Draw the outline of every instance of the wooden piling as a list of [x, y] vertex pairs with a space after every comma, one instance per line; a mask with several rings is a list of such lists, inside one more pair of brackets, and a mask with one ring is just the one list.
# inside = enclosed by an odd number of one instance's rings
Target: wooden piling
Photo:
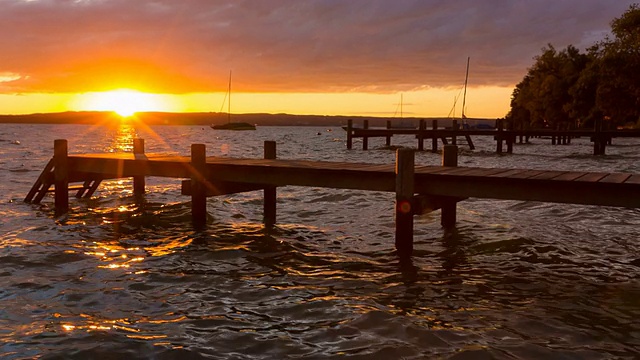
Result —
[[[457, 215], [456, 213], [457, 201], [453, 199], [443, 200], [441, 211], [441, 225], [446, 229], [450, 229], [455, 227]], [[442, 166], [449, 166], [454, 167], [458, 166], [458, 147], [455, 145], [445, 145], [443, 149], [442, 162]]]
[[438, 139], [436, 135], [435, 136], [435, 132], [438, 128], [438, 121], [436, 120], [432, 120], [432, 128], [434, 131], [434, 135], [432, 138], [432, 153], [437, 153], [438, 149]]
[[192, 205], [192, 220], [195, 227], [200, 227], [206, 224], [207, 213], [206, 206], [206, 146], [203, 144], [191, 144], [191, 187], [192, 191], [191, 195]]
[[[387, 147], [390, 147], [391, 145], [391, 135], [387, 135], [386, 137], [386, 141], [385, 143]], [[391, 129], [391, 122], [392, 121], [388, 120], [386, 122], [386, 129]]]
[[420, 119], [419, 122], [418, 142], [418, 149], [419, 151], [423, 151], [424, 149], [424, 131], [426, 128], [426, 123], [424, 119]]
[[352, 149], [353, 139], [353, 121], [352, 119], [348, 119], [347, 126], [347, 149], [350, 150]]
[[[264, 191], [264, 204], [263, 208], [264, 224], [267, 229], [271, 228], [275, 225], [276, 219], [276, 213], [277, 195], [275, 186], [266, 186], [263, 191]], [[264, 141], [264, 159], [276, 159], [276, 141]]]
[[68, 212], [69, 208], [69, 201], [68, 197], [69, 185], [68, 149], [67, 139], [58, 139], [54, 141], [54, 185], [55, 189], [54, 198], [55, 215], [58, 216], [62, 215]]
[[495, 136], [496, 144], [496, 151], [498, 154], [502, 154], [503, 150], [503, 146], [502, 141], [503, 143], [503, 121], [501, 120], [497, 120], [497, 130], [498, 134]]
[[395, 170], [396, 180], [396, 197], [395, 212], [396, 234], [395, 244], [398, 255], [402, 258], [410, 257], [413, 250], [413, 217], [412, 200], [414, 193], [414, 162], [415, 155], [413, 149], [398, 149], [396, 153], [396, 166]]
[[475, 150], [475, 146], [470, 135], [465, 135], [465, 138], [469, 147], [470, 150]]
[[605, 155], [606, 149], [607, 139], [602, 135], [602, 131], [603, 127], [602, 119], [596, 119], [594, 126], [595, 135], [592, 137], [594, 145], [594, 150], [593, 155]]
[[[133, 176], [133, 190], [134, 196], [141, 196], [145, 194], [145, 189], [146, 183], [144, 175]], [[139, 138], [135, 138], [133, 141], [133, 150], [134, 156], [138, 157], [138, 155], [144, 155], [145, 151], [144, 139]]]
[[452, 137], [451, 145], [457, 145], [457, 136], [456, 138], [455, 132], [457, 132], [458, 128], [458, 123], [456, 119], [452, 120], [452, 130], [454, 130], [454, 134]]
[[[364, 150], [368, 150], [368, 136], [363, 136], [362, 145], [362, 149]], [[369, 122], [368, 120], [364, 120], [363, 129], [368, 129], [369, 127]]]

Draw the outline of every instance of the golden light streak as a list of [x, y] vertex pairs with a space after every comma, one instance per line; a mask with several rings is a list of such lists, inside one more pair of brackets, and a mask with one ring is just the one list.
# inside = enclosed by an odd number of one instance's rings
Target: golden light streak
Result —
[[123, 117], [129, 117], [138, 112], [149, 111], [168, 111], [175, 110], [168, 101], [162, 99], [162, 96], [154, 94], [140, 92], [135, 90], [127, 89], [112, 90], [114, 91], [89, 93], [81, 96], [78, 100], [78, 107], [83, 110], [102, 111], [113, 111]]

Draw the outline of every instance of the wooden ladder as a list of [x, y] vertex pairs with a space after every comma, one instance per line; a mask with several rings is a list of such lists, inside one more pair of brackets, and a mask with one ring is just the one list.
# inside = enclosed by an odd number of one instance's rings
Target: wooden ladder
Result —
[[[54, 184], [54, 162], [52, 158], [47, 164], [27, 195], [23, 201], [27, 203], [39, 204], [47, 193], [55, 191], [55, 189], [51, 189]], [[98, 176], [92, 176], [84, 180], [83, 179], [83, 184], [78, 186], [69, 187], [69, 191], [76, 191], [75, 198], [90, 198], [97, 189], [103, 179]]]

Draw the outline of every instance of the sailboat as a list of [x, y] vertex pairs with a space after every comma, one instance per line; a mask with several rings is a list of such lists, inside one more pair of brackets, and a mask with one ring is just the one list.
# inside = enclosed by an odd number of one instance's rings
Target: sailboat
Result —
[[[256, 126], [245, 122], [231, 122], [231, 113], [230, 109], [231, 103], [231, 70], [229, 76], [229, 80], [227, 93], [225, 98], [227, 101], [228, 108], [227, 113], [227, 123], [221, 124], [211, 125], [211, 128], [218, 130], [256, 130]], [[223, 104], [224, 107], [224, 101]]]
[[[415, 125], [410, 121], [405, 121], [403, 117], [403, 95], [401, 92], [400, 97], [400, 101], [399, 105], [400, 113], [400, 120], [394, 123], [392, 127], [395, 128], [403, 128], [414, 129]], [[397, 111], [395, 115], [394, 113], [394, 118], [397, 113]]]
[[468, 118], [465, 116], [466, 96], [467, 88], [469, 71], [470, 57], [468, 57], [467, 62], [466, 73], [464, 87], [463, 99], [462, 108], [461, 118], [462, 120], [462, 128], [465, 129], [469, 127], [466, 120]]
[[[462, 110], [461, 116], [462, 124], [462, 128], [468, 128], [469, 126], [467, 123], [467, 118], [465, 114], [466, 101], [466, 97], [468, 81], [469, 71], [470, 57], [468, 57], [467, 62], [466, 72], [464, 85], [463, 89]], [[449, 113], [448, 118], [455, 119], [455, 111], [456, 107], [460, 94], [454, 97], [453, 107]]]

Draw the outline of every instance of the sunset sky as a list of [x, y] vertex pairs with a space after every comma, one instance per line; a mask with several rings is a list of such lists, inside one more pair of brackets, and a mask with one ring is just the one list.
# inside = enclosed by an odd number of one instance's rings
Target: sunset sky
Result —
[[550, 43], [559, 49], [571, 44], [583, 49], [607, 35], [610, 21], [621, 14], [635, 1], [613, 0], [311, 0], [0, 0], [0, 114], [16, 114], [78, 110], [111, 110], [117, 107], [132, 111], [226, 111], [222, 104], [232, 70], [232, 113], [262, 112], [304, 114], [398, 116], [401, 94], [403, 116], [444, 117], [450, 115], [457, 97], [456, 117], [460, 115], [467, 57], [471, 58], [465, 114], [470, 117], [501, 117], [507, 114], [512, 87], [521, 80], [541, 48]]

